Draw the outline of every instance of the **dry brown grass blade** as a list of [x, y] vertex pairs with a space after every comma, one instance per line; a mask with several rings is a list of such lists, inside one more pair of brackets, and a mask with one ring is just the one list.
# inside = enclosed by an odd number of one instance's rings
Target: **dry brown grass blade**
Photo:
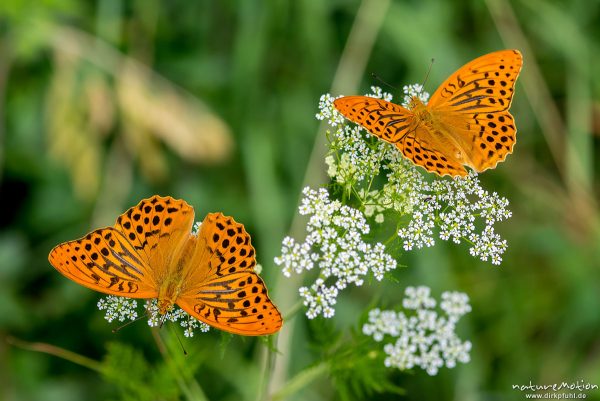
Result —
[[89, 124], [85, 106], [80, 100], [81, 94], [78, 88], [78, 61], [66, 54], [54, 53], [54, 73], [52, 77], [46, 100], [46, 118], [49, 152], [57, 160], [67, 167], [73, 183], [74, 191], [79, 198], [90, 200], [96, 195], [100, 184], [101, 158], [101, 141], [97, 134]]
[[228, 158], [233, 148], [233, 140], [228, 125], [199, 99], [186, 92], [141, 63], [121, 53], [109, 44], [82, 31], [58, 25], [48, 29], [48, 41], [55, 54], [55, 71], [47, 101], [47, 116], [50, 152], [68, 168], [78, 197], [91, 200], [101, 191], [112, 189], [100, 187], [108, 170], [104, 166], [105, 153], [104, 138], [117, 128], [116, 139], [111, 146], [125, 146], [130, 160], [129, 171], [133, 161], [138, 161], [143, 176], [152, 181], [159, 181], [168, 176], [167, 164], [160, 142], [164, 143], [183, 159], [192, 163], [216, 164]]
[[187, 96], [183, 96], [173, 87], [162, 80], [157, 80], [154, 73], [131, 59], [122, 64], [118, 75], [118, 83], [117, 92], [120, 106], [124, 116], [139, 126], [146, 129], [161, 139], [177, 152], [181, 157], [189, 161], [211, 163], [225, 159], [230, 153], [233, 143], [230, 136], [228, 126], [218, 117], [196, 101]]

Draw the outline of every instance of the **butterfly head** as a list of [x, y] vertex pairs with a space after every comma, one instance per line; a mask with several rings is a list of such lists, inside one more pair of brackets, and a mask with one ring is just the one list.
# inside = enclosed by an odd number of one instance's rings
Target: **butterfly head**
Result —
[[408, 107], [410, 110], [417, 111], [424, 109], [426, 109], [426, 106], [419, 96], [416, 95], [411, 97], [409, 102], [408, 103]]
[[419, 96], [412, 96], [408, 104], [408, 108], [413, 112], [415, 119], [419, 123], [423, 123], [429, 127], [433, 123], [434, 119], [431, 112], [427, 107], [425, 103], [423, 102]]
[[178, 291], [176, 289], [176, 285], [172, 281], [168, 281], [159, 287], [159, 291], [157, 304], [159, 313], [163, 316], [172, 310], [174, 306], [177, 296]]
[[168, 299], [159, 299], [158, 302], [158, 308], [160, 315], [164, 315], [172, 310], [174, 306], [174, 302], [172, 300]]

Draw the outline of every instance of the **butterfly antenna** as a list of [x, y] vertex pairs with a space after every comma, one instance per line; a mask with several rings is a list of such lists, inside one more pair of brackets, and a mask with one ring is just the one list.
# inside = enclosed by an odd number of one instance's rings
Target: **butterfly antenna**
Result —
[[[175, 336], [177, 339], [184, 355], [185, 356], [189, 355], [188, 354], [187, 351], [184, 346], [179, 335], [175, 329], [173, 328], [172, 330], [175, 335]], [[172, 325], [171, 327], [173, 327]]]
[[383, 80], [383, 79], [376, 74], [375, 73], [371, 73], [372, 78], [373, 78], [378, 81], [389, 87], [394, 90], [397, 91], [398, 89], [392, 85]]
[[142, 315], [133, 320], [129, 321], [118, 327], [112, 330], [113, 335], [115, 333], [116, 333], [122, 329], [140, 320], [145, 317], [147, 316], [143, 315]]
[[166, 313], [162, 315], [161, 314], [160, 325], [159, 323], [159, 328], [162, 328], [166, 320]]
[[430, 62], [430, 64], [424, 80], [422, 85], [424, 88], [427, 81], [433, 66], [435, 60], [432, 58]]

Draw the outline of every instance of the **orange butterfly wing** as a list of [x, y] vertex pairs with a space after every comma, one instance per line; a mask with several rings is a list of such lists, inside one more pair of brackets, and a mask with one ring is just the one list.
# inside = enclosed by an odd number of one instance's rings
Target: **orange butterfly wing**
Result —
[[405, 157], [409, 159], [416, 165], [423, 167], [428, 171], [433, 172], [441, 176], [448, 174], [454, 176], [466, 176], [467, 172], [462, 165], [462, 161], [456, 157], [456, 151], [447, 151], [454, 146], [446, 141], [441, 147], [440, 141], [444, 141], [444, 139], [434, 135], [431, 131], [422, 125], [418, 125], [417, 128], [410, 132], [399, 141], [395, 143], [396, 147], [400, 150]]
[[516, 130], [513, 118], [508, 111], [514, 91], [514, 85], [522, 65], [522, 55], [516, 50], [504, 50], [479, 57], [462, 67], [448, 78], [433, 95], [426, 106], [417, 102], [411, 110], [383, 100], [362, 96], [343, 97], [334, 101], [335, 108], [350, 120], [361, 125], [374, 135], [397, 146], [400, 151], [415, 164], [439, 175], [464, 176], [468, 174], [463, 165], [467, 165], [479, 171], [494, 167], [510, 153], [516, 140]]
[[49, 261], [60, 273], [75, 282], [94, 290], [107, 294], [123, 296], [134, 298], [155, 298], [158, 294], [156, 285], [151, 281], [152, 273], [150, 267], [137, 250], [122, 233], [113, 227], [108, 227], [93, 231], [81, 239], [63, 243], [55, 247], [49, 254]]
[[143, 200], [137, 205], [131, 208], [118, 218], [115, 228], [123, 233], [131, 244], [139, 252], [141, 258], [152, 268], [150, 277], [155, 283], [157, 289], [172, 273], [168, 271], [172, 258], [192, 237], [191, 233], [194, 221], [194, 210], [187, 202], [169, 197], [156, 196]]
[[380, 99], [364, 96], [347, 96], [335, 100], [334, 105], [338, 111], [350, 120], [364, 127], [374, 135], [390, 143], [397, 143], [403, 140], [405, 136], [415, 131], [417, 124], [412, 112], [402, 106]]
[[452, 152], [446, 152], [438, 145], [439, 139], [434, 137], [424, 125], [420, 124], [418, 119], [413, 112], [399, 105], [380, 99], [364, 96], [350, 96], [336, 99], [334, 105], [338, 111], [350, 120], [364, 127], [371, 133], [379, 138], [395, 145], [405, 157], [409, 159], [415, 164], [442, 175], [447, 171], [454, 175], [467, 175], [460, 161], [454, 157]]
[[432, 96], [427, 106], [438, 119], [442, 128], [451, 133], [466, 155], [469, 163], [475, 170], [480, 171], [495, 167], [497, 163], [502, 161], [511, 153], [516, 140], [516, 128], [513, 117], [508, 111], [513, 98], [515, 83], [522, 67], [522, 54], [517, 50], [502, 50], [482, 56], [468, 63], [453, 74], [440, 86]]
[[220, 213], [209, 213], [202, 223], [197, 239], [197, 248], [189, 275], [185, 280], [186, 284], [176, 302], [186, 312], [207, 324], [232, 333], [246, 335], [263, 335], [275, 333], [281, 328], [282, 318], [279, 312], [268, 296], [266, 287], [262, 279], [253, 271], [256, 264], [255, 251], [250, 242], [250, 237], [242, 225], [236, 222], [233, 218], [224, 216]]
[[166, 269], [173, 250], [178, 248], [190, 235], [194, 217], [193, 209], [184, 201], [166, 197], [154, 196], [142, 201], [119, 216], [114, 226], [96, 230], [79, 240], [66, 242], [57, 246], [50, 252], [49, 261], [56, 269], [68, 278], [91, 289], [107, 294], [124, 296], [132, 298], [157, 298], [160, 284], [167, 274]]

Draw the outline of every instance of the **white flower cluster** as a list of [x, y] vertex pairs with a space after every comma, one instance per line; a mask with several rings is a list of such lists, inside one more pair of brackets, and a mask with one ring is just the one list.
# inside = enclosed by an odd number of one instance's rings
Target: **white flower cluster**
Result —
[[[494, 230], [494, 223], [508, 218], [512, 215], [507, 208], [509, 200], [494, 193], [490, 193], [482, 188], [476, 173], [472, 172], [465, 178], [445, 179], [424, 175], [413, 165], [392, 145], [379, 140], [357, 125], [339, 125], [340, 114], [335, 112], [333, 104], [334, 98], [325, 94], [321, 99], [319, 116], [327, 119], [334, 132], [329, 132], [330, 152], [326, 159], [329, 174], [335, 182], [344, 188], [345, 193], [355, 195], [362, 204], [365, 217], [375, 216], [375, 222], [383, 223], [385, 211], [392, 211], [401, 216], [410, 216], [408, 223], [397, 231], [405, 250], [434, 246], [436, 236], [443, 240], [451, 240], [457, 244], [466, 239], [471, 245], [470, 254], [484, 261], [490, 260], [494, 264], [500, 264], [508, 245]], [[416, 96], [426, 103], [429, 96], [420, 85], [404, 86], [405, 102]], [[382, 92], [380, 88], [372, 88], [373, 93], [368, 96], [390, 100], [392, 95]], [[386, 179], [378, 188], [376, 177], [385, 171]]]
[[[146, 300], [145, 307], [148, 318], [148, 326], [155, 327], [160, 325], [165, 321], [178, 322], [184, 329], [184, 335], [187, 337], [192, 337], [195, 329], [200, 329], [201, 332], [207, 332], [210, 326], [198, 320], [176, 306], [173, 309], [163, 316], [159, 313], [156, 299], [152, 300]], [[124, 297], [109, 295], [104, 298], [100, 299], [97, 304], [99, 310], [105, 310], [105, 319], [109, 322], [116, 320], [122, 322], [126, 320], [135, 320], [138, 316], [136, 300]]]
[[[471, 243], [470, 254], [479, 258], [484, 261], [490, 260], [494, 264], [499, 265], [502, 260], [502, 254], [507, 250], [507, 242], [494, 232], [494, 223], [511, 217], [512, 213], [507, 209], [508, 200], [494, 192], [490, 193], [482, 188], [476, 173], [471, 173], [463, 179], [425, 181], [421, 175], [414, 176], [414, 180], [394, 183], [394, 177], [389, 177], [391, 183], [397, 188], [401, 187], [405, 198], [412, 209], [412, 219], [407, 225], [398, 231], [399, 238], [404, 239], [404, 250], [433, 246], [435, 244], [434, 229], [437, 228], [439, 238], [443, 240], [451, 240], [457, 244], [466, 239]], [[482, 231], [478, 231], [477, 226], [485, 225]], [[480, 222], [476, 224], [479, 217]]]
[[457, 362], [468, 363], [470, 359], [469, 353], [472, 346], [469, 341], [462, 342], [455, 333], [455, 325], [461, 317], [471, 311], [468, 297], [465, 293], [453, 292], [443, 292], [440, 308], [444, 313], [443, 317], [435, 311], [436, 301], [430, 295], [430, 290], [427, 286], [416, 287], [406, 287], [403, 305], [407, 313], [390, 310], [382, 311], [378, 309], [374, 309], [369, 312], [368, 323], [364, 324], [362, 330], [365, 335], [372, 336], [375, 341], [380, 342], [386, 338], [397, 339], [384, 345], [383, 350], [387, 356], [384, 362], [387, 367], [393, 367], [403, 370], [418, 367], [425, 370], [429, 375], [436, 375], [439, 369], [444, 366], [454, 368]]
[[156, 327], [161, 325], [166, 321], [177, 322], [179, 321], [180, 326], [184, 328], [184, 335], [187, 337], [193, 337], [194, 330], [199, 328], [201, 332], [209, 332], [210, 326], [205, 323], [198, 320], [190, 315], [179, 307], [175, 306], [164, 315], [159, 314], [158, 302], [156, 298], [152, 300], [147, 300], [144, 306], [149, 316], [148, 323], [149, 327]]
[[[423, 86], [420, 84], [413, 84], [411, 85], [407, 85], [403, 87], [403, 91], [405, 95], [402, 104], [404, 107], [408, 107], [409, 103], [411, 102], [412, 98], [416, 97], [420, 100], [426, 105], [430, 97], [429, 93], [425, 91]], [[392, 100], [387, 100], [390, 101]]]
[[192, 233], [193, 235], [197, 235], [199, 233], [202, 223], [201, 221], [197, 221], [199, 222], [195, 222], [192, 229]]
[[344, 123], [344, 117], [335, 111], [332, 105], [336, 98], [329, 94], [325, 94], [320, 97], [319, 104], [319, 113], [317, 113], [315, 117], [320, 121], [327, 120], [330, 125], [336, 125]]
[[377, 280], [381, 280], [385, 272], [396, 268], [396, 261], [386, 254], [384, 245], [378, 243], [373, 246], [363, 239], [371, 231], [363, 214], [358, 210], [352, 208], [336, 200], [330, 201], [328, 191], [322, 188], [316, 191], [308, 187], [303, 190], [304, 197], [298, 211], [303, 215], [310, 215], [307, 227], [307, 235], [301, 244], [291, 237], [286, 237], [283, 241], [281, 256], [275, 258], [275, 263], [282, 267], [283, 274], [288, 277], [294, 272], [298, 274], [312, 269], [316, 266], [319, 270], [319, 278], [309, 287], [302, 287], [299, 291], [304, 303], [308, 307], [307, 316], [312, 319], [321, 313], [324, 317], [333, 317], [337, 294], [350, 284], [361, 286], [370, 271]]
[[349, 187], [379, 174], [382, 162], [386, 158], [387, 153], [394, 150], [392, 146], [382, 141], [378, 141], [365, 137], [361, 127], [345, 125], [336, 131], [333, 136], [329, 134], [330, 147], [335, 150], [326, 157], [325, 161], [328, 166], [328, 173], [338, 184]]
[[391, 102], [393, 97], [390, 93], [384, 92], [383, 92], [381, 88], [376, 86], [371, 86], [371, 93], [366, 94], [366, 96], [385, 100], [386, 101]]
[[116, 319], [122, 323], [126, 320], [134, 320], [138, 317], [136, 309], [138, 301], [128, 298], [109, 295], [98, 301], [97, 306], [100, 311], [105, 310], [105, 318], [109, 323]]

